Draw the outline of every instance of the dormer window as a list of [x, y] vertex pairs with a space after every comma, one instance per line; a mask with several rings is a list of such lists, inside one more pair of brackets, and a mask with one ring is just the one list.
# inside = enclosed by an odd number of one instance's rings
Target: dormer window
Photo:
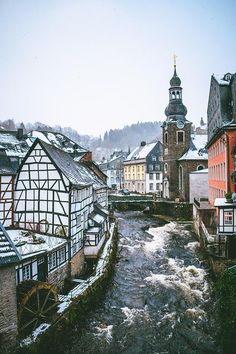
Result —
[[226, 81], [230, 81], [231, 79], [231, 75], [232, 74], [228, 73], [224, 76], [224, 78]]

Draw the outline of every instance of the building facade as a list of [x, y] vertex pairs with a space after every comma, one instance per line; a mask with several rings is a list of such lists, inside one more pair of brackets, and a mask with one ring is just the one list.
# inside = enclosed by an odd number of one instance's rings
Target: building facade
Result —
[[106, 174], [107, 178], [107, 184], [109, 188], [116, 189], [120, 189], [124, 187], [124, 175], [123, 162], [126, 158], [128, 154], [128, 153], [121, 151], [116, 151], [112, 153], [109, 159], [102, 161], [103, 162], [99, 164], [100, 169]]
[[236, 186], [236, 74], [228, 73], [222, 76], [212, 76], [211, 81], [208, 104], [208, 143], [207, 145], [209, 157], [209, 176], [208, 180], [209, 188], [209, 201], [210, 205], [215, 207], [215, 216], [217, 228], [217, 238], [219, 246], [219, 254], [231, 258], [236, 258], [236, 220], [235, 216], [236, 212], [235, 198]]
[[[56, 309], [58, 304], [58, 297], [57, 292], [63, 287], [65, 280], [74, 278], [81, 273], [85, 266], [96, 260], [102, 247], [109, 236], [109, 232], [107, 190], [106, 177], [90, 159], [83, 159], [84, 155], [74, 156], [66, 151], [35, 137], [31, 146], [25, 154], [17, 171], [14, 170], [14, 160], [12, 163], [6, 152], [10, 150], [5, 146], [0, 149], [0, 216], [1, 220], [0, 231], [0, 286], [1, 290], [0, 305], [0, 344], [4, 343], [5, 332], [11, 332], [10, 323], [2, 321], [3, 308], [8, 296], [11, 307], [8, 311], [12, 320], [15, 315], [15, 321], [12, 325], [12, 335], [16, 339], [17, 332], [22, 336], [26, 336], [42, 322], [41, 311], [45, 312], [45, 321], [50, 322], [52, 314]], [[42, 299], [43, 308], [38, 311], [28, 313], [26, 307], [35, 302], [35, 297]], [[8, 288], [3, 297], [1, 285], [4, 282]], [[6, 261], [8, 256], [12, 256], [11, 261]], [[18, 317], [16, 316], [16, 300]], [[2, 226], [3, 222], [7, 229]], [[13, 298], [9, 296], [10, 291]]]
[[157, 193], [160, 197], [162, 190], [162, 174], [163, 170], [162, 159], [162, 143], [159, 141], [151, 143], [141, 142], [140, 146], [135, 148], [128, 156], [124, 162], [124, 187], [131, 192], [136, 192], [144, 194], [147, 193]]

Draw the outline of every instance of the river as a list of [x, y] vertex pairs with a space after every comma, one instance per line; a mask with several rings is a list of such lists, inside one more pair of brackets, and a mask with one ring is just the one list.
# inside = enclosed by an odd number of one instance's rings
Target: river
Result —
[[211, 294], [212, 288], [211, 280], [204, 262], [198, 251], [198, 243], [188, 226], [174, 222], [164, 224], [154, 218], [144, 215], [140, 212], [117, 213], [120, 235], [118, 260], [113, 282], [109, 289], [104, 293], [104, 300], [97, 309], [89, 314], [87, 322], [83, 329], [74, 327], [71, 332], [70, 345], [64, 351], [68, 354], [117, 354], [199, 354], [222, 353], [221, 349], [216, 345], [216, 332], [214, 320], [212, 316]]

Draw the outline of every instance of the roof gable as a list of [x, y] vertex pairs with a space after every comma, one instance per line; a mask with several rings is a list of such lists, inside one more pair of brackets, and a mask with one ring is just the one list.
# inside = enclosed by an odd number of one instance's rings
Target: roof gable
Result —
[[68, 153], [37, 138], [34, 142], [30, 149], [23, 160], [19, 169], [21, 172], [22, 167], [34, 149], [35, 149], [38, 143], [42, 148], [56, 168], [66, 177], [73, 186], [80, 187], [86, 186], [92, 184], [85, 181], [76, 163], [73, 159]]
[[32, 131], [27, 135], [31, 138], [35, 139], [37, 138], [60, 149], [70, 154], [74, 154], [76, 155], [83, 156], [88, 150], [80, 146], [72, 140], [66, 136], [64, 134], [51, 131], [34, 131], [36, 130]]
[[155, 142], [149, 143], [143, 146], [139, 146], [134, 149], [128, 156], [125, 161], [135, 160], [142, 159], [146, 159], [146, 158], [148, 155], [153, 149], [158, 143], [159, 145], [159, 141], [157, 142]]
[[19, 253], [14, 245], [11, 240], [2, 224], [0, 224], [0, 267], [3, 266], [5, 266], [9, 264], [17, 263], [21, 258], [21, 257]]

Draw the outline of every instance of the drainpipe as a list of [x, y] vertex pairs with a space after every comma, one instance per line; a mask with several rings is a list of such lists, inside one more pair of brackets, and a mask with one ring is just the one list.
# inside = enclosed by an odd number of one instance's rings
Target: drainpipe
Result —
[[228, 133], [225, 133], [226, 147], [226, 192], [230, 191], [230, 175], [229, 166], [230, 168], [229, 163], [229, 138], [227, 134]]

